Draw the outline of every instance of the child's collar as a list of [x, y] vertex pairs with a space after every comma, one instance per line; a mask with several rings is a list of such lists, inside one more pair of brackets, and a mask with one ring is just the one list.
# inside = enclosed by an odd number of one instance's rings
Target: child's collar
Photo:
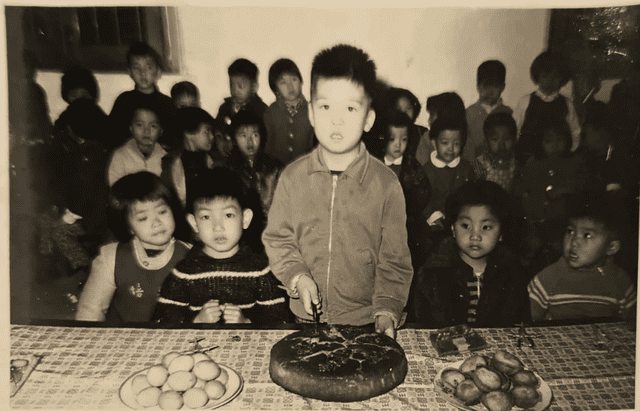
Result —
[[461, 160], [460, 156], [457, 157], [449, 163], [445, 163], [445, 162], [437, 158], [437, 150], [435, 150], [431, 152], [430, 157], [432, 163], [435, 167], [440, 168], [444, 168], [447, 166], [450, 168], [454, 168], [458, 166]]
[[545, 102], [550, 102], [555, 100], [559, 95], [559, 91], [557, 91], [553, 93], [550, 95], [546, 95], [543, 93], [538, 89], [535, 92], [535, 93], [539, 98]]

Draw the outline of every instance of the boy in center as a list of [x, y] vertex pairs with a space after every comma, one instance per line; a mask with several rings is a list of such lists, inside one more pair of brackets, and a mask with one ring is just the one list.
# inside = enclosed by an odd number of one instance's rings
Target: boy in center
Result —
[[346, 45], [339, 45], [323, 51], [314, 58], [311, 74], [310, 120], [320, 144], [314, 150], [291, 163], [281, 174], [269, 213], [268, 224], [263, 234], [263, 241], [273, 272], [289, 290], [291, 308], [300, 323], [312, 320], [312, 303], [318, 307], [320, 321], [335, 324], [365, 325], [375, 323], [375, 330], [394, 338], [406, 303], [413, 274], [407, 239], [405, 201], [401, 186], [395, 174], [380, 161], [370, 156], [361, 140], [362, 134], [370, 130], [375, 120], [375, 113], [371, 106], [376, 77], [375, 64], [362, 50]]

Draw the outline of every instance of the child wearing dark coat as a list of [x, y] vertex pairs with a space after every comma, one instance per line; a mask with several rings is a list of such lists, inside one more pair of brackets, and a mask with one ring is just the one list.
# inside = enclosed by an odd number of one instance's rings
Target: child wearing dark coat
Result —
[[187, 208], [187, 220], [202, 243], [193, 248], [166, 279], [162, 287], [152, 321], [169, 324], [195, 323], [242, 323], [265, 324], [286, 322], [289, 317], [284, 291], [279, 287], [280, 283], [272, 274], [265, 253], [257, 253], [241, 242], [243, 231], [249, 227], [254, 213], [247, 205], [247, 191], [240, 178], [233, 172], [223, 167], [204, 171], [195, 178], [188, 193]]
[[231, 96], [224, 99], [224, 103], [220, 107], [216, 119], [223, 121], [230, 126], [232, 117], [240, 111], [248, 110], [253, 112], [262, 118], [267, 106], [258, 95], [258, 69], [256, 65], [247, 59], [242, 58], [236, 60], [229, 66], [228, 71]]
[[510, 202], [507, 193], [496, 183], [480, 180], [462, 185], [447, 201], [447, 214], [453, 222], [451, 226], [453, 238], [447, 238], [429, 258], [418, 274], [414, 290], [414, 306], [416, 321], [427, 328], [439, 328], [462, 324], [467, 324], [473, 327], [511, 327], [515, 324], [528, 319], [527, 295], [526, 288], [527, 280], [518, 261], [506, 247], [501, 244], [502, 235], [509, 223]]

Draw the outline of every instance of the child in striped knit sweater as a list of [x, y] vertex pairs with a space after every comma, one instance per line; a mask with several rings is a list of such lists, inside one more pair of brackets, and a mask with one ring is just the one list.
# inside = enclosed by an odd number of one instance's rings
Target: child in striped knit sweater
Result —
[[160, 323], [177, 324], [193, 322], [200, 323], [247, 323], [262, 324], [287, 322], [290, 316], [285, 299], [285, 292], [279, 287], [280, 283], [271, 272], [266, 254], [256, 253], [241, 241], [243, 234], [251, 222], [253, 211], [246, 206], [247, 190], [236, 173], [224, 168], [215, 168], [204, 171], [192, 179], [187, 194], [187, 220], [202, 243], [194, 247], [165, 280], [151, 321]]

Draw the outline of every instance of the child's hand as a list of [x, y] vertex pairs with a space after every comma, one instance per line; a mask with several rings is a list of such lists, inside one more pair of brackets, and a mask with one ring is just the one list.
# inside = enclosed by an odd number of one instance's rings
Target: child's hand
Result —
[[238, 306], [231, 304], [225, 304], [223, 308], [223, 317], [226, 323], [231, 324], [235, 324], [250, 323], [251, 321], [244, 316], [242, 310]]
[[65, 209], [64, 213], [61, 218], [62, 222], [69, 225], [74, 224], [77, 220], [82, 219], [82, 217], [76, 214], [75, 214], [68, 209]]
[[382, 314], [376, 317], [375, 326], [375, 330], [379, 333], [383, 333], [390, 337], [394, 339], [396, 338], [396, 332], [393, 321], [389, 316]]
[[301, 275], [298, 280], [295, 287], [296, 287], [299, 296], [304, 307], [305, 311], [308, 315], [312, 315], [313, 311], [312, 310], [311, 303], [314, 303], [319, 309], [321, 306], [321, 300], [316, 282], [313, 279], [306, 275]]
[[193, 321], [195, 323], [215, 323], [219, 322], [223, 312], [222, 308], [219, 304], [219, 300], [211, 300], [204, 304], [200, 312]]

